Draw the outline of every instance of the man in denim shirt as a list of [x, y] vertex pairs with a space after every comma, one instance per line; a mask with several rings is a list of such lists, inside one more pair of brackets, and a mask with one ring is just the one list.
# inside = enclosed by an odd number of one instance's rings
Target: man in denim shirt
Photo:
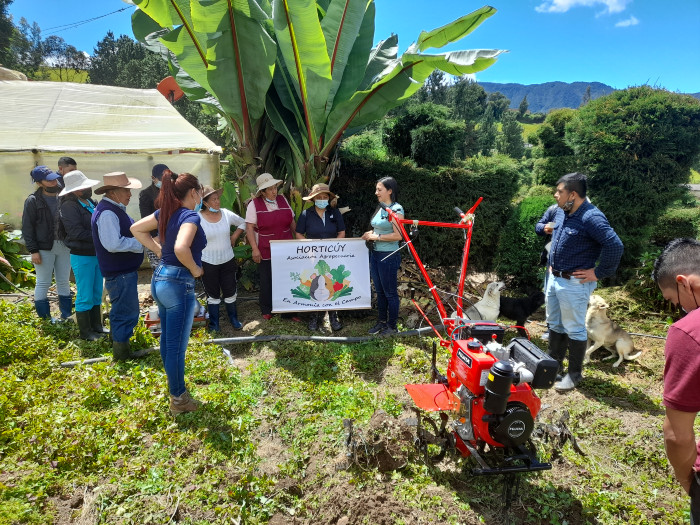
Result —
[[585, 319], [589, 297], [596, 287], [599, 279], [614, 275], [623, 252], [623, 244], [608, 222], [604, 214], [586, 199], [587, 184], [585, 174], [571, 173], [559, 178], [554, 196], [559, 206], [553, 217], [554, 227], [539, 222], [535, 228], [538, 235], [552, 235], [548, 264], [546, 299], [547, 322], [549, 327], [549, 354], [560, 363], [560, 371], [568, 348], [569, 354], [568, 374], [556, 382], [553, 388], [560, 392], [570, 391], [577, 387], [582, 378], [582, 368], [587, 342]]

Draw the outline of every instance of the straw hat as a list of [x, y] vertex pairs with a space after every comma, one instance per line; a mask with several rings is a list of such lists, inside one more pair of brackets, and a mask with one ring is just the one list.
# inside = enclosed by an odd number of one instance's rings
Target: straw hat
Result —
[[256, 195], [258, 195], [261, 191], [265, 189], [273, 186], [282, 184], [282, 180], [275, 179], [270, 173], [264, 173], [256, 178], [256, 182], [257, 186]]
[[329, 200], [332, 200], [336, 198], [336, 195], [330, 191], [328, 184], [319, 183], [314, 185], [311, 189], [308, 196], [301, 199], [306, 200], [312, 200], [317, 194], [325, 193], [329, 194]]
[[109, 190], [122, 188], [137, 189], [142, 188], [142, 184], [138, 179], [126, 176], [125, 172], [111, 172], [103, 176], [104, 185], [94, 190], [94, 194], [102, 194]]
[[206, 185], [203, 188], [203, 194], [202, 199], [205, 200], [210, 196], [215, 193], [219, 195], [220, 197], [223, 192], [223, 188], [219, 189], [215, 189], [210, 186]]
[[80, 170], [74, 170], [64, 174], [64, 181], [65, 187], [59, 194], [60, 197], [72, 192], [89, 188], [99, 184], [99, 180], [88, 179]]

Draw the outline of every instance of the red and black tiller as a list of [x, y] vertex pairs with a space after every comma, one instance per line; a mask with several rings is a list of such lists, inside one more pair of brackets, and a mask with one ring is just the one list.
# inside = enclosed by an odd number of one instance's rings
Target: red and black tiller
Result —
[[[462, 219], [457, 223], [431, 222], [399, 218], [390, 208], [383, 206], [389, 220], [395, 222], [435, 301], [447, 338], [443, 337], [433, 326], [441, 346], [452, 349], [445, 376], [440, 374], [436, 366], [437, 345], [433, 343], [431, 377], [431, 383], [404, 385], [417, 407], [417, 444], [431, 463], [441, 462], [447, 452], [459, 452], [462, 457], [472, 456], [478, 465], [470, 471], [476, 475], [507, 475], [504, 487], [507, 505], [510, 501], [516, 474], [551, 469], [551, 464], [539, 462], [530, 439], [534, 426], [534, 420], [541, 407], [541, 401], [534, 390], [553, 387], [559, 364], [526, 338], [516, 337], [505, 347], [502, 343], [506, 327], [493, 321], [473, 321], [464, 317], [462, 300], [475, 211], [483, 199], [479, 199], [466, 213], [454, 208]], [[449, 316], [441, 297], [429, 276], [412, 242], [419, 226], [465, 229], [465, 238], [455, 312]], [[439, 422], [434, 421], [426, 412], [439, 412]], [[430, 324], [427, 317], [413, 299], [414, 304]], [[411, 235], [406, 232], [405, 225], [410, 225]]]

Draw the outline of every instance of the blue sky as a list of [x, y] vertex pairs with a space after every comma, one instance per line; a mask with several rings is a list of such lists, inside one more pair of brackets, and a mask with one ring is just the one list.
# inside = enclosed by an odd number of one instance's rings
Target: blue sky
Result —
[[[481, 81], [530, 84], [552, 81], [597, 81], [619, 88], [647, 83], [674, 91], [700, 93], [700, 44], [697, 37], [700, 27], [700, 0], [512, 0], [490, 2], [499, 11], [462, 41], [445, 49], [497, 48], [510, 50], [494, 66], [476, 76]], [[55, 34], [89, 54], [110, 28], [116, 35], [131, 34], [129, 5], [120, 0], [14, 0], [9, 9], [17, 23], [22, 16], [41, 27], [43, 37]], [[435, 29], [485, 4], [465, 0], [377, 0], [375, 42], [397, 32], [401, 52], [424, 30]], [[124, 11], [67, 29], [59, 27], [108, 14], [127, 7]]]

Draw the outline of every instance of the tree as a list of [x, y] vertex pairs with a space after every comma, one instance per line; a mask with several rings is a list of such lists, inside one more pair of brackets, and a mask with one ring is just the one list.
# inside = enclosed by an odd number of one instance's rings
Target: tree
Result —
[[586, 90], [583, 96], [582, 95], [582, 100], [580, 106], [578, 107], [582, 107], [587, 105], [591, 100], [591, 89], [590, 85], [588, 86], [587, 86]]
[[418, 128], [432, 123], [436, 121], [444, 121], [448, 119], [449, 115], [449, 108], [439, 105], [431, 103], [424, 103], [422, 104], [412, 105], [407, 107], [405, 112], [392, 120], [385, 126], [383, 138], [383, 142], [389, 153], [402, 157], [411, 158], [412, 144], [412, 139], [411, 132]]
[[497, 129], [495, 121], [493, 106], [489, 104], [487, 107], [481, 120], [477, 132], [477, 143], [479, 152], [485, 156], [490, 156], [495, 145], [497, 134]]
[[[398, 40], [395, 34], [373, 47], [375, 6], [372, 0], [319, 0], [318, 4], [307, 0], [237, 0], [232, 2], [213, 0], [204, 5], [197, 1], [180, 0], [177, 5], [165, 0], [134, 0], [139, 7], [132, 19], [134, 33], [140, 41], [169, 54], [169, 63], [180, 86], [191, 99], [208, 105], [222, 117], [235, 139], [234, 160], [243, 186], [250, 187], [253, 177], [262, 170], [284, 176], [288, 185], [302, 190], [326, 175], [338, 142], [347, 131], [356, 130], [381, 117], [415, 93], [435, 69], [458, 75], [480, 71], [492, 64], [501, 50], [460, 51], [442, 54], [424, 54], [427, 49], [442, 47], [467, 35], [496, 10], [487, 6], [431, 32], [423, 32], [402, 56], [398, 56]], [[241, 199], [248, 195], [241, 190]]]
[[527, 99], [527, 95], [525, 95], [519, 105], [518, 114], [521, 118], [527, 113], [529, 105]]
[[15, 61], [8, 62], [7, 66], [22, 72], [30, 79], [41, 79], [40, 69], [43, 60], [41, 35], [41, 31], [37, 23], [30, 25], [25, 18], [21, 18], [19, 26], [14, 29], [10, 42], [10, 53]]
[[579, 163], [573, 149], [566, 141], [566, 126], [577, 116], [577, 110], [567, 109], [552, 110], [547, 116], [543, 124], [529, 139], [536, 147], [534, 153], [535, 158], [534, 171], [536, 183], [553, 187], [561, 176], [579, 170]]
[[488, 106], [491, 106], [493, 111], [493, 116], [496, 121], [500, 121], [502, 116], [505, 111], [507, 111], [510, 105], [510, 100], [506, 96], [499, 92], [493, 92], [488, 95]]
[[634, 264], [648, 245], [651, 228], [666, 209], [686, 191], [681, 184], [688, 182], [690, 167], [700, 151], [700, 101], [688, 95], [681, 95], [645, 85], [616, 92], [592, 101], [578, 111], [578, 117], [567, 125], [567, 138], [580, 158], [587, 173], [591, 199], [606, 215], [626, 246], [622, 264]]
[[68, 82], [72, 81], [88, 67], [89, 61], [88, 57], [73, 46], [66, 43], [63, 38], [53, 35], [45, 39], [42, 43], [42, 54], [45, 63], [58, 73], [59, 80]]
[[426, 80], [424, 85], [421, 89], [426, 91], [426, 101], [442, 105], [446, 105], [448, 96], [448, 88], [446, 75], [441, 70], [436, 70], [431, 73]]
[[11, 43], [15, 30], [14, 25], [8, 11], [9, 7], [13, 0], [0, 0], [0, 65], [10, 68], [14, 67], [14, 59], [11, 52]]
[[522, 125], [516, 121], [515, 111], [506, 111], [502, 117], [502, 130], [497, 139], [497, 148], [500, 153], [507, 155], [515, 159], [520, 159], [524, 156], [525, 152], [524, 144], [522, 135], [523, 129]]
[[475, 123], [482, 117], [486, 107], [488, 95], [482, 87], [474, 81], [467, 77], [462, 77], [450, 88], [450, 102], [454, 109], [455, 116], [462, 119], [468, 123]]

